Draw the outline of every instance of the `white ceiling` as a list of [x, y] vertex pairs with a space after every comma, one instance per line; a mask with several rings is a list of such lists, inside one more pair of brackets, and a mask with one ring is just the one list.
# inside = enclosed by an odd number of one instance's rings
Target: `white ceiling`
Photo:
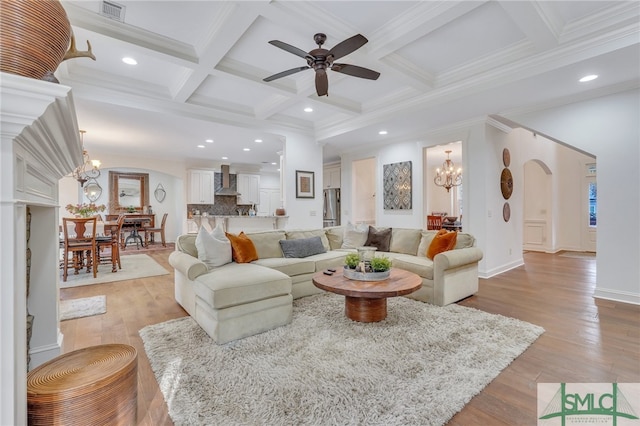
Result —
[[[81, 51], [90, 40], [97, 61], [79, 58], [63, 62], [55, 74], [61, 82], [73, 88], [80, 128], [86, 130], [85, 146], [130, 155], [162, 159], [207, 160], [237, 164], [260, 164], [264, 171], [275, 170], [283, 139], [292, 131], [309, 133], [324, 146], [325, 161], [338, 160], [338, 155], [367, 145], [422, 139], [429, 131], [493, 114], [525, 110], [592, 97], [640, 86], [640, 3], [636, 1], [294, 1], [120, 1], [115, 3], [125, 6], [124, 23], [100, 15], [101, 1], [63, 1]], [[379, 80], [366, 80], [329, 71], [329, 97], [316, 96], [312, 69], [267, 83], [261, 80], [269, 75], [306, 64], [303, 59], [267, 43], [274, 38], [309, 52], [316, 47], [312, 36], [319, 31], [327, 34], [326, 49], [359, 32], [370, 40], [363, 47], [339, 60], [381, 72]], [[601, 76], [590, 83], [579, 83], [578, 78], [591, 73]], [[125, 56], [135, 57], [139, 65], [129, 67], [120, 60]], [[377, 134], [382, 128], [389, 132], [384, 136]], [[302, 111], [310, 105], [312, 113]]]

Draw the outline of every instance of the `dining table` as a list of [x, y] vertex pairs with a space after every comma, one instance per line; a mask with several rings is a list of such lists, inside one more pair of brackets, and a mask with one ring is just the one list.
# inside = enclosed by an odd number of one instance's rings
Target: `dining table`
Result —
[[145, 247], [143, 238], [139, 233], [139, 228], [151, 222], [150, 218], [142, 216], [140, 217], [129, 216], [125, 216], [123, 228], [125, 227], [129, 229], [130, 231], [129, 235], [127, 236], [125, 240], [123, 249], [126, 249], [127, 244], [131, 241], [135, 241], [137, 250], [142, 246], [143, 248]]
[[[135, 213], [124, 213], [124, 217], [125, 217], [122, 230], [129, 232], [123, 244], [123, 249], [126, 249], [126, 245], [132, 242], [135, 242], [138, 249], [141, 247], [145, 247], [143, 238], [140, 234], [140, 229], [143, 227], [149, 227], [153, 228], [155, 224], [155, 214]], [[106, 217], [107, 222], [116, 221], [119, 215], [120, 214], [107, 214]]]

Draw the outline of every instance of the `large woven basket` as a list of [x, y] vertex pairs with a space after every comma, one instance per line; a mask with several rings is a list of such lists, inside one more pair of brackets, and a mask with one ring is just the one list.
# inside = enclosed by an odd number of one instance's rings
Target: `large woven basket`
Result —
[[137, 352], [132, 346], [121, 344], [107, 344], [85, 348], [64, 354], [30, 371], [27, 377], [27, 404], [28, 424], [33, 426], [38, 425], [90, 426], [103, 425], [135, 425], [137, 416]]
[[41, 80], [47, 72], [54, 72], [62, 61], [70, 43], [71, 37], [71, 27], [64, 9], [58, 0], [41, 1], [37, 0], [0, 0], [0, 14], [2, 21], [0, 28], [0, 71], [16, 74]]

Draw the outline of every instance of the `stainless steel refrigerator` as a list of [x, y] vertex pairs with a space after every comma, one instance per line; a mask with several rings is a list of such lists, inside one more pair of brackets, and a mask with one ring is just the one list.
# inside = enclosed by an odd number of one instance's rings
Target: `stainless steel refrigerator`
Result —
[[334, 189], [324, 189], [323, 193], [324, 197], [323, 218], [323, 227], [336, 226], [340, 226], [340, 191], [339, 187]]

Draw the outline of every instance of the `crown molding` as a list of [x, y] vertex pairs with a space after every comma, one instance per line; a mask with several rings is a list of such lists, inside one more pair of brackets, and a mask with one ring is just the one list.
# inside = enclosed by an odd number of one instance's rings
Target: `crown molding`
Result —
[[502, 121], [500, 121], [502, 117], [501, 117], [497, 115], [491, 115], [486, 119], [486, 123], [505, 133], [509, 133], [514, 129], [506, 123]]
[[198, 56], [193, 46], [122, 22], [116, 21], [100, 15], [87, 9], [80, 7], [68, 2], [64, 2], [64, 7], [70, 22], [72, 26], [76, 26], [91, 31], [128, 43], [134, 44], [170, 58], [176, 63], [183, 65], [198, 63]]
[[49, 171], [57, 179], [71, 172], [78, 164], [82, 163], [82, 151], [78, 128], [74, 101], [70, 87], [2, 72], [0, 74], [2, 81], [0, 92], [2, 98], [0, 119], [2, 126], [2, 145], [17, 142], [42, 167]]

